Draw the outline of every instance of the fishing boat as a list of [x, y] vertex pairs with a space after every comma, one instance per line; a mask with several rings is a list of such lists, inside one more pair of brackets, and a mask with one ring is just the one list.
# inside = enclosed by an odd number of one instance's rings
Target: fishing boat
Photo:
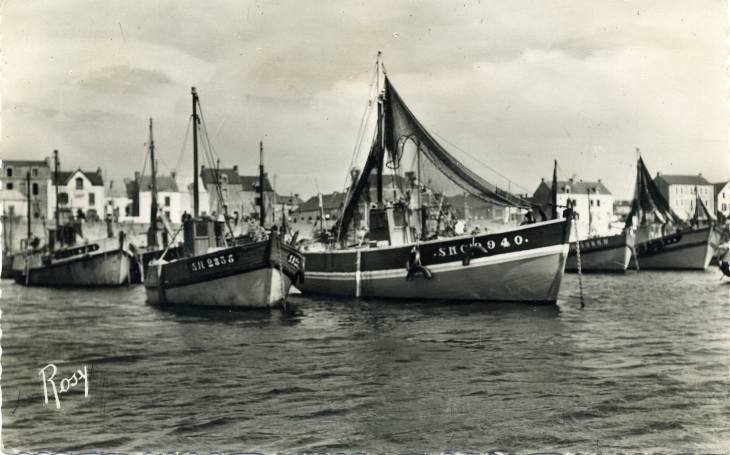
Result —
[[80, 222], [61, 225], [59, 219], [60, 213], [58, 191], [58, 152], [54, 150], [54, 180], [56, 191], [56, 200], [55, 227], [48, 229], [48, 244], [40, 246], [40, 239], [31, 236], [30, 225], [30, 206], [28, 212], [28, 237], [21, 241], [21, 250], [13, 256], [13, 273], [16, 282], [31, 286], [60, 286], [69, 287], [92, 286], [112, 286], [126, 284], [130, 279], [130, 267], [134, 258], [134, 249], [124, 232], [114, 234], [110, 219], [107, 220], [107, 237], [95, 240], [84, 238]]
[[182, 222], [183, 239], [182, 258], [170, 260], [161, 259], [150, 262], [144, 281], [148, 302], [159, 305], [192, 305], [237, 308], [266, 308], [281, 305], [287, 297], [292, 284], [303, 279], [304, 262], [298, 250], [281, 239], [275, 226], [268, 232], [264, 231], [265, 211], [263, 194], [264, 187], [263, 144], [261, 150], [259, 189], [260, 228], [244, 236], [234, 236], [226, 215], [218, 219], [199, 215], [198, 178], [198, 126], [204, 127], [204, 122], [200, 122], [198, 113], [199, 101], [195, 88], [193, 88], [193, 141], [194, 163], [193, 196], [193, 215]]
[[[151, 261], [161, 259], [164, 252], [164, 259], [168, 260], [179, 258], [182, 250], [182, 245], [169, 245], [169, 239], [173, 237], [174, 231], [168, 219], [161, 215], [158, 199], [157, 170], [157, 161], [155, 155], [155, 144], [153, 134], [153, 119], [150, 117], [149, 128], [148, 155], [151, 171], [149, 183], [150, 193], [150, 214], [149, 227], [146, 233], [146, 241], [143, 247], [137, 247], [136, 267], [133, 267], [133, 282], [141, 284]], [[142, 173], [135, 183], [138, 195], [144, 186], [145, 178], [143, 169]]]
[[4, 209], [3, 207], [2, 224], [2, 233], [3, 237], [2, 250], [2, 264], [0, 278], [7, 279], [13, 278], [13, 273], [12, 266], [14, 254], [12, 244], [13, 246], [13, 234], [14, 222], [13, 217], [5, 213]]
[[[626, 229], [635, 231], [635, 255], [632, 259], [630, 267], [636, 266], [643, 270], [661, 269], [680, 270], [706, 270], [714, 253], [713, 239], [717, 240], [714, 222], [710, 219], [703, 223], [694, 222], [688, 223], [683, 220], [672, 210], [650, 175], [641, 156], [639, 154], [637, 168], [637, 179], [632, 207], [625, 224]], [[699, 198], [696, 203], [703, 207], [705, 206]]]
[[[574, 225], [565, 271], [571, 273], [579, 272], [596, 273], [622, 273], [626, 271], [633, 253], [634, 237], [630, 230], [624, 229], [620, 234], [608, 235], [600, 235], [593, 220], [594, 216], [594, 201], [599, 200], [599, 194], [608, 193], [599, 180], [598, 184], [587, 184], [583, 181], [583, 187], [586, 197], [586, 207], [588, 215], [588, 229], [585, 234], [581, 234], [577, 221]], [[559, 212], [566, 208], [573, 199], [569, 198], [579, 190], [571, 182], [558, 182], [558, 164], [555, 160], [549, 201], [543, 200], [537, 202], [550, 212], [550, 219], [559, 219]], [[558, 195], [562, 185], [571, 185], [570, 192], [561, 202]], [[543, 184], [535, 193], [534, 199], [540, 199], [540, 195], [546, 196]], [[599, 202], [595, 207], [601, 207]], [[603, 191], [599, 192], [599, 186]]]
[[[418, 121], [405, 104], [387, 76], [379, 54], [372, 84], [374, 91], [366, 109], [366, 117], [377, 117], [364, 168], [348, 174], [351, 179], [344, 207], [334, 230], [333, 241], [322, 251], [303, 251], [307, 266], [307, 280], [296, 287], [303, 293], [358, 297], [529, 302], [536, 304], [554, 304], [557, 300], [568, 252], [571, 217], [512, 227], [499, 232], [474, 231], [459, 235], [453, 215], [446, 207], [448, 196], [467, 193], [495, 205], [509, 208], [531, 210], [531, 203], [486, 181], [449, 154]], [[383, 175], [385, 166], [397, 177], [393, 179], [400, 189], [387, 192], [392, 201], [383, 196]], [[370, 174], [376, 175], [376, 201], [370, 201]], [[431, 206], [424, 199], [439, 201]], [[361, 149], [369, 146], [363, 139]]]

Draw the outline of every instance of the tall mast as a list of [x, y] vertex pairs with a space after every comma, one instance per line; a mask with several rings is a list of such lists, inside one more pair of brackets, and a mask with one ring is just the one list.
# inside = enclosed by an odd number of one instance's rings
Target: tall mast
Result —
[[[383, 201], [383, 167], [385, 158], [384, 135], [384, 92], [385, 88], [384, 86], [379, 90], [378, 101], [378, 126], [377, 135], [378, 147], [377, 180], [377, 199], [378, 207], [381, 208]], [[380, 86], [381, 73], [385, 74], [382, 67], [381, 52], [378, 52], [377, 63], [377, 70], [378, 74], [376, 83]], [[385, 81], [383, 77], [383, 84]]]
[[260, 218], [260, 225], [264, 227], [265, 219], [265, 214], [264, 191], [264, 181], [265, 177], [264, 170], [264, 162], [263, 145], [263, 141], [260, 141], [260, 164], [259, 187], [259, 196]]
[[27, 196], [27, 238], [30, 246], [30, 241], [32, 232], [31, 231], [31, 187], [30, 189], [31, 184], [30, 171], [28, 171], [26, 179], [27, 183], [27, 192], [26, 190]]
[[54, 156], [54, 166], [55, 200], [55, 231], [57, 236], [58, 234], [60, 221], [59, 204], [59, 194], [58, 189], [59, 185], [58, 176], [58, 169], [59, 165], [58, 154], [58, 150], [54, 150], [53, 154]]
[[151, 199], [150, 222], [148, 245], [150, 247], [157, 247], [157, 222], [158, 206], [156, 178], [156, 163], [154, 151], [153, 128], [153, 121], [150, 117], [149, 134], [150, 134], [149, 145], [151, 164]]
[[551, 219], [557, 219], [558, 217], [557, 194], [558, 194], [557, 171], [557, 160], [554, 160], [554, 168], [552, 184], [551, 191]]
[[197, 128], [198, 124], [197, 107], [198, 97], [194, 86], [192, 87], [193, 119], [193, 139], [194, 161], [194, 182], [193, 187], [194, 213], [194, 217], [198, 217], [199, 213], [199, 196], [198, 192], [199, 188], [198, 177], [198, 153]]

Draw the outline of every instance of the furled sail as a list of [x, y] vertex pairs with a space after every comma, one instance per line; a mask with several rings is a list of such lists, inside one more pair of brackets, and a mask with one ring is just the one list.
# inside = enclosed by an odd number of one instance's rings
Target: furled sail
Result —
[[423, 185], [441, 192], [449, 193], [449, 187], [456, 186], [477, 198], [503, 206], [530, 208], [530, 203], [486, 181], [460, 163], [443, 148], [425, 129], [412, 114], [386, 76], [385, 110], [384, 134], [385, 145], [389, 154], [389, 167], [394, 168], [400, 167], [405, 156], [405, 150], [409, 141], [413, 143], [418, 160], [418, 174]]
[[421, 192], [429, 192], [442, 198], [466, 193], [483, 200], [497, 205], [531, 209], [533, 204], [488, 182], [462, 164], [445, 150], [420, 123], [405, 104], [386, 75], [384, 89], [380, 100], [378, 125], [368, 158], [357, 182], [351, 186], [339, 226], [339, 239], [346, 238], [347, 231], [359, 204], [369, 197], [369, 175], [379, 169], [389, 171], [403, 178], [392, 179], [392, 184], [399, 186], [400, 193], [406, 199], [412, 198], [412, 193]]
[[697, 224], [701, 221], [716, 221], [717, 219], [709, 210], [700, 196], [697, 187], [695, 187], [696, 201], [694, 218], [694, 222]]
[[637, 168], [637, 180], [632, 207], [625, 224], [625, 228], [634, 228], [653, 223], [659, 223], [663, 224], [667, 223], [685, 227], [686, 223], [670, 208], [668, 203], [654, 182], [641, 157], [639, 157]]

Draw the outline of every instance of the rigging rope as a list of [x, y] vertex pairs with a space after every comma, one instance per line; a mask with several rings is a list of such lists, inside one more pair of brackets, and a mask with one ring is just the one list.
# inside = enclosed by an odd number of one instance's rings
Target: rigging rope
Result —
[[190, 117], [184, 138], [182, 146], [177, 162], [176, 169], [175, 167], [176, 174], [178, 174], [182, 164], [182, 161], [188, 138], [188, 137], [190, 130], [190, 126], [192, 123], [192, 117]]
[[518, 184], [502, 174], [495, 170], [490, 167], [475, 157], [462, 149], [434, 131], [424, 126], [427, 131], [437, 136], [455, 148], [473, 159], [477, 162], [496, 174], [509, 182], [519, 188], [524, 190], [529, 193], [529, 190]]

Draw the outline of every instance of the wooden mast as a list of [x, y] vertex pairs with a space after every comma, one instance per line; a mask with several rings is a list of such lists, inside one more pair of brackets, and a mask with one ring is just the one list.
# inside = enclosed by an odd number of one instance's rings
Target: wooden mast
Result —
[[558, 212], [558, 203], [557, 198], [558, 194], [557, 171], [557, 160], [554, 160], [554, 168], [552, 184], [551, 189], [551, 219], [559, 219]]
[[30, 171], [28, 171], [26, 176], [27, 186], [26, 190], [27, 200], [27, 234], [28, 244], [30, 247], [30, 240], [32, 235], [31, 224], [31, 180]]
[[197, 107], [198, 97], [194, 86], [191, 91], [192, 94], [193, 114], [193, 137], [194, 163], [193, 187], [194, 217], [199, 217], [199, 196], [198, 192], [199, 188], [198, 177], [198, 151], [197, 128], [198, 124]]
[[264, 162], [263, 141], [260, 141], [260, 164], [259, 185], [258, 190], [259, 196], [260, 220], [260, 225], [263, 227], [265, 223], [265, 212], [264, 189], [265, 174], [264, 171]]
[[[377, 138], [379, 150], [378, 149], [377, 174], [377, 198], [378, 208], [382, 208], [383, 204], [383, 167], [385, 158], [384, 135], [384, 93], [385, 87], [382, 87], [379, 94], [378, 107], [378, 123]], [[378, 74], [377, 77], [377, 84], [380, 85], [380, 74], [382, 70], [381, 52], [378, 52], [377, 67]]]
[[59, 233], [60, 224], [59, 201], [59, 193], [58, 189], [59, 185], [58, 172], [59, 163], [58, 158], [58, 150], [54, 150], [54, 166], [55, 200], [55, 236], [53, 244], [55, 244], [55, 240], [58, 239], [63, 246], [63, 237]]
[[158, 203], [157, 196], [156, 173], [156, 164], [154, 151], [153, 128], [153, 121], [150, 117], [149, 129], [150, 139], [149, 145], [151, 164], [151, 200], [150, 221], [150, 225], [148, 233], [148, 247], [157, 247], [157, 225]]

